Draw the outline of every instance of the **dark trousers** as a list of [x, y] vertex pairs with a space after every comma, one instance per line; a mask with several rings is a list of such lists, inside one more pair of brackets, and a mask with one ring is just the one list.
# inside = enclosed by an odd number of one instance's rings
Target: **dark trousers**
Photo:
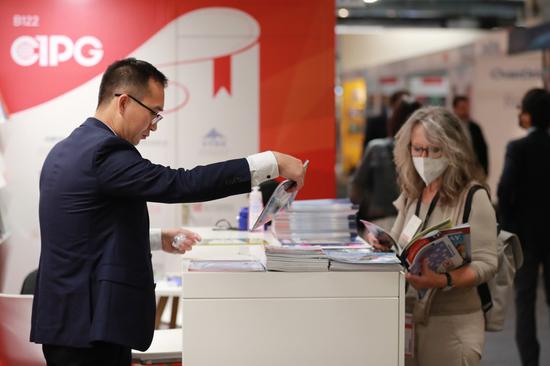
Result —
[[521, 268], [517, 272], [515, 280], [516, 329], [516, 339], [521, 361], [523, 366], [539, 366], [540, 345], [537, 338], [536, 317], [536, 296], [539, 276], [541, 265], [543, 269], [544, 285], [547, 305], [549, 304], [550, 288], [550, 256], [547, 250], [531, 250], [528, 246], [524, 245], [524, 262]]
[[131, 350], [127, 347], [109, 343], [101, 342], [96, 342], [92, 347], [88, 348], [71, 347], [67, 346], [45, 345], [42, 346], [44, 355], [48, 366], [131, 366]]

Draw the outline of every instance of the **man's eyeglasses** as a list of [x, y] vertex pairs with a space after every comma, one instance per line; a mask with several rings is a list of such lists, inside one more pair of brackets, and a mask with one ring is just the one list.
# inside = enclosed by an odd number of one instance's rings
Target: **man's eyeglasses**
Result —
[[[127, 96], [136, 102], [141, 106], [146, 109], [152, 114], [153, 118], [151, 122], [151, 124], [155, 125], [157, 123], [161, 120], [162, 120], [163, 116], [159, 113], [144, 104], [136, 98], [129, 94], [126, 94]], [[115, 93], [113, 96], [118, 97], [124, 94], [121, 93]]]
[[434, 158], [438, 158], [441, 157], [442, 153], [442, 149], [439, 147], [431, 146], [427, 147], [423, 147], [416, 145], [411, 145], [411, 155], [414, 157], [418, 157], [422, 156], [424, 152], [426, 153], [428, 157]]

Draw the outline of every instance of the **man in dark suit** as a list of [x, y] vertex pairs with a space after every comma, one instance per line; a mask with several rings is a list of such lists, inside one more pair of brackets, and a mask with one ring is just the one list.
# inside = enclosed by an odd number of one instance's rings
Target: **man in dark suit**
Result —
[[515, 285], [516, 321], [516, 339], [522, 364], [531, 366], [539, 364], [540, 345], [537, 338], [535, 311], [537, 285], [540, 267], [543, 267], [546, 302], [550, 301], [550, 241], [548, 235], [548, 212], [550, 204], [550, 137], [548, 130], [550, 123], [550, 94], [542, 89], [532, 89], [526, 93], [522, 101], [519, 119], [520, 126], [529, 130], [527, 136], [510, 142], [507, 147], [504, 168], [498, 187], [498, 197], [502, 228], [515, 233], [520, 237], [524, 256], [523, 266], [516, 272]]
[[[272, 152], [267, 152], [187, 170], [161, 166], [142, 158], [135, 146], [156, 130], [164, 104], [164, 90], [167, 78], [151, 64], [134, 59], [124, 59], [109, 66], [102, 78], [95, 117], [89, 118], [49, 152], [41, 171], [39, 212], [41, 235], [41, 253], [32, 316], [31, 341], [42, 344], [48, 365], [131, 365], [131, 348], [144, 351], [149, 347], [153, 335], [155, 315], [155, 297], [149, 238], [149, 221], [146, 203], [150, 201], [167, 203], [205, 201], [250, 191], [251, 187], [267, 179], [281, 175], [297, 182], [296, 189], [303, 187], [304, 173], [301, 161], [288, 155]], [[192, 241], [183, 246], [183, 251], [192, 245]]]
[[462, 95], [454, 96], [453, 103], [453, 108], [454, 112], [465, 124], [468, 127], [467, 131], [468, 131], [472, 146], [477, 159], [485, 173], [485, 175], [488, 175], [489, 170], [488, 149], [481, 127], [474, 121], [470, 118], [470, 105], [469, 98]]

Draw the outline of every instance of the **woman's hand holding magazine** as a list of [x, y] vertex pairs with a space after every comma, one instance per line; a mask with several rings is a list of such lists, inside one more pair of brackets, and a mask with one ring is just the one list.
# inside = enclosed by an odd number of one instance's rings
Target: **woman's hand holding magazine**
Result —
[[365, 220], [361, 220], [365, 227], [365, 240], [370, 244], [378, 251], [391, 251], [394, 246], [397, 251], [398, 249], [396, 243], [390, 235], [377, 225]]
[[371, 244], [376, 251], [387, 252], [391, 251], [391, 243], [385, 242], [381, 243], [377, 237], [372, 233], [368, 232], [365, 237], [365, 240], [370, 244]]
[[416, 274], [409, 272], [405, 273], [405, 279], [418, 291], [419, 291], [431, 288], [440, 288], [445, 287], [446, 283], [446, 278], [441, 276], [442, 275], [432, 270], [429, 265], [428, 259], [426, 257], [422, 260], [420, 273]]

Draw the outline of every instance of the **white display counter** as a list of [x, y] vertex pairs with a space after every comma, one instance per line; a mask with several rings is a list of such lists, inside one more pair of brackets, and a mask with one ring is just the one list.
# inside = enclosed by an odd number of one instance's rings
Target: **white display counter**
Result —
[[[345, 272], [235, 272], [185, 272], [186, 264], [190, 259], [266, 259], [262, 245], [198, 245], [182, 257], [184, 264], [182, 293], [175, 287], [165, 289], [157, 287], [158, 294], [175, 296], [182, 294], [183, 328], [183, 364], [187, 366], [210, 366], [214, 365], [233, 366], [356, 366], [365, 365], [388, 366], [404, 366], [404, 294], [405, 282], [403, 273], [393, 266], [391, 271]], [[244, 238], [264, 239], [270, 243], [276, 241], [270, 234], [238, 232], [220, 232], [205, 228], [189, 228], [205, 238], [235, 239]]]
[[374, 272], [327, 272], [305, 273], [260, 272], [256, 273], [206, 273], [188, 272], [183, 274], [183, 361], [186, 366], [209, 366], [213, 365], [236, 366], [282, 365], [347, 366], [371, 365], [384, 366], [404, 366], [404, 277], [400, 271]]

